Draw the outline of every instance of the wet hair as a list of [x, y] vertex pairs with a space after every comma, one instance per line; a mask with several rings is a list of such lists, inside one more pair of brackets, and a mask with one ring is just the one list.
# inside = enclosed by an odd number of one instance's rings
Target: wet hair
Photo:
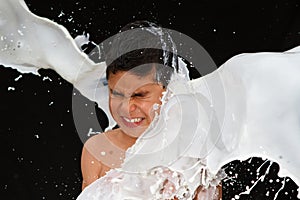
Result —
[[[154, 81], [160, 82], [163, 86], [167, 86], [173, 73], [178, 67], [178, 63], [176, 55], [167, 50], [165, 41], [156, 30], [161, 30], [156, 24], [146, 21], [137, 21], [128, 24], [121, 29], [120, 32], [125, 32], [125, 34], [115, 38], [112, 43], [109, 51], [106, 57], [106, 62], [108, 65], [106, 71], [106, 77], [108, 81], [111, 74], [115, 74], [121, 71], [129, 71], [134, 74], [141, 77], [148, 75], [155, 69]], [[152, 47], [150, 48], [143, 48], [145, 47]], [[128, 53], [121, 53], [126, 52]]]

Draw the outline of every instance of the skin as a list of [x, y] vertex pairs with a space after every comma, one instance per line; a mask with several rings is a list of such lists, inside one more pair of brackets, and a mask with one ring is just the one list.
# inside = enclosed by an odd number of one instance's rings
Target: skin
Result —
[[160, 105], [162, 94], [165, 90], [161, 84], [157, 83], [154, 79], [154, 69], [148, 75], [141, 77], [128, 72], [118, 72], [109, 76], [108, 85], [110, 92], [109, 100], [110, 112], [120, 128], [96, 135], [90, 138], [85, 144], [82, 151], [81, 166], [83, 178], [82, 189], [107, 173], [110, 169], [120, 167], [124, 158], [125, 151], [134, 144], [136, 140], [148, 127], [154, 118], [155, 116], [155, 112], [159, 113], [159, 109], [154, 111], [153, 106], [155, 104]]

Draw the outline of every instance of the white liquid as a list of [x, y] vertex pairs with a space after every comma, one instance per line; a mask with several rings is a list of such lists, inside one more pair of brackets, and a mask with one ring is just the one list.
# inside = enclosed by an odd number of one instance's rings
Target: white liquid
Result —
[[[77, 199], [118, 199], [122, 198], [141, 199], [162, 198], [158, 192], [163, 179], [168, 177], [174, 185], [179, 196], [187, 193], [186, 188], [192, 193], [197, 187], [201, 178], [203, 185], [213, 185], [217, 171], [225, 164], [237, 159], [242, 160], [255, 156], [267, 158], [280, 164], [279, 175], [292, 177], [296, 184], [300, 185], [300, 126], [300, 46], [287, 52], [279, 53], [262, 53], [244, 54], [233, 57], [221, 66], [218, 70], [199, 79], [187, 82], [179, 77], [175, 77], [176, 81], [169, 85], [168, 93], [171, 97], [162, 106], [160, 115], [132, 148], [128, 150], [126, 159], [121, 169], [111, 170], [108, 175], [91, 184]], [[30, 12], [24, 2], [20, 0], [0, 0], [0, 63], [8, 67], [12, 67], [23, 73], [32, 73], [37, 74], [37, 68], [51, 68], [76, 87], [80, 92], [91, 100], [96, 101], [108, 115], [110, 119], [110, 125], [114, 124], [108, 110], [107, 101], [107, 88], [101, 85], [96, 88], [99, 77], [104, 77], [105, 63], [94, 64], [85, 54], [81, 52], [76, 43], [65, 28], [52, 22], [47, 19], [36, 16]], [[209, 174], [207, 177], [203, 177], [199, 169], [207, 170]], [[217, 95], [225, 93], [225, 99], [218, 100]], [[173, 173], [166, 173], [165, 168], [160, 166], [167, 166]], [[219, 91], [218, 84], [222, 84], [225, 91]], [[79, 36], [78, 41], [82, 43], [87, 41]], [[213, 89], [214, 95], [210, 95]]]

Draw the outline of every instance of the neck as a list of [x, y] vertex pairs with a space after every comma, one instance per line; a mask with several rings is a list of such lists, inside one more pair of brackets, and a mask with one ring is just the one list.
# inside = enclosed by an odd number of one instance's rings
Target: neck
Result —
[[137, 139], [138, 138], [132, 137], [130, 136], [123, 131], [124, 130], [119, 129], [120, 132], [119, 137], [120, 142], [124, 145], [122, 145], [126, 150], [130, 147], [134, 145]]

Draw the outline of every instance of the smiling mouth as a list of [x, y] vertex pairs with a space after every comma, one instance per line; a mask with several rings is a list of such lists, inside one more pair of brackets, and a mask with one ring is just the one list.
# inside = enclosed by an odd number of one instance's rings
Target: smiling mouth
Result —
[[128, 127], [132, 128], [136, 127], [140, 125], [144, 119], [145, 118], [140, 117], [134, 118], [121, 117], [123, 121], [123, 124], [127, 126]]

